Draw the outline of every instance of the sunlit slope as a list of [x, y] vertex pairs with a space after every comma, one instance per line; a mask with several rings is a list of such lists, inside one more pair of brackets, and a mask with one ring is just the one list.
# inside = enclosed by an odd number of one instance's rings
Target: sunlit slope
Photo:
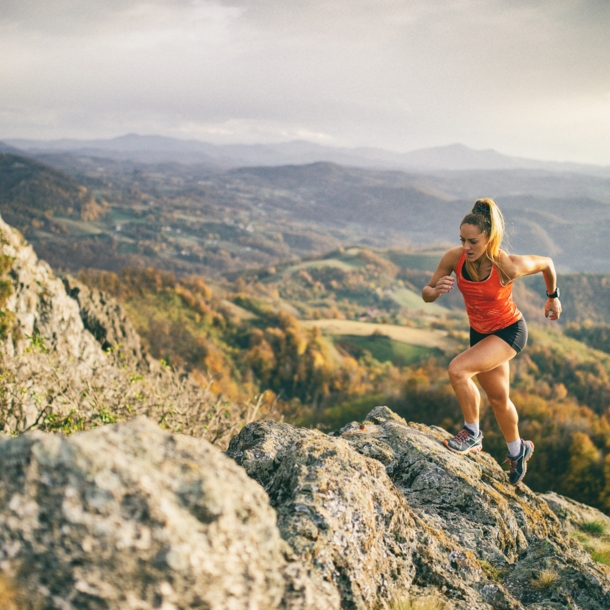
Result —
[[436, 303], [425, 303], [421, 297], [421, 289], [428, 282], [442, 255], [439, 251], [413, 251], [392, 249], [384, 250], [353, 246], [335, 250], [323, 256], [288, 264], [230, 275], [233, 281], [243, 282], [278, 302], [289, 302], [305, 318], [320, 316], [356, 320], [365, 317], [367, 321], [390, 322], [389, 317], [396, 321], [401, 317], [419, 319], [422, 314], [437, 316], [447, 314], [451, 310], [463, 310], [463, 304], [458, 292], [446, 295]]

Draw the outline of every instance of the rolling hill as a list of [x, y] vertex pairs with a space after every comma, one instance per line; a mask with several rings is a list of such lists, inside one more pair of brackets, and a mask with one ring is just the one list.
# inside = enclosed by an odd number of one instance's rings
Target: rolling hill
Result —
[[0, 212], [5, 221], [19, 229], [23, 233], [29, 236], [41, 229], [57, 233], [65, 233], [82, 222], [94, 222], [104, 215], [108, 204], [100, 198], [96, 198], [86, 187], [78, 184], [75, 180], [56, 170], [25, 157], [9, 154], [0, 154]]

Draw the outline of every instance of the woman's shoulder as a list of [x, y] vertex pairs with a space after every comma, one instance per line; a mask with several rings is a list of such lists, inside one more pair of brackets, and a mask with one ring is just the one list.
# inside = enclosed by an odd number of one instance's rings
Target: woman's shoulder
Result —
[[462, 249], [461, 246], [450, 250], [445, 253], [440, 260], [436, 271], [433, 277], [439, 278], [444, 275], [449, 275], [454, 272], [459, 260]]
[[439, 264], [439, 269], [443, 269], [449, 273], [453, 271], [458, 263], [463, 250], [461, 245], [446, 252], [443, 256]]
[[519, 255], [511, 254], [501, 249], [498, 259], [498, 266], [505, 281], [512, 281], [515, 277], [515, 273], [517, 269], [518, 260], [521, 258]]
[[453, 248], [446, 252], [443, 258], [448, 261], [454, 262], [456, 265], [465, 250], [460, 246], [456, 246], [458, 247]]

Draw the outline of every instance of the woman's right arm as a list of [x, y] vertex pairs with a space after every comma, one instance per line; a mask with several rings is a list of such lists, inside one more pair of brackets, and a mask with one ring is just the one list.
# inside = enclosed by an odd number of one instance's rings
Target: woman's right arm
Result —
[[422, 297], [425, 302], [430, 303], [436, 301], [441, 295], [449, 292], [453, 289], [455, 280], [451, 275], [454, 271], [462, 252], [462, 248], [458, 247], [449, 251], [444, 255], [430, 281], [424, 288], [422, 292]]

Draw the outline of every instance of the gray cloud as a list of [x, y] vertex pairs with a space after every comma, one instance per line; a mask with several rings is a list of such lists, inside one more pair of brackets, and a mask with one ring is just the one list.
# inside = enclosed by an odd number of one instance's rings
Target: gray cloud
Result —
[[193, 1], [187, 0], [24, 1], [0, 0], [0, 55], [10, 61], [0, 64], [0, 137], [110, 136], [132, 131], [223, 141], [277, 140], [300, 137], [344, 145], [374, 145], [401, 150], [460, 141], [471, 146], [536, 157], [610, 163], [610, 36], [610, 2], [587, 0], [303, 0], [297, 4], [278, 0]]

